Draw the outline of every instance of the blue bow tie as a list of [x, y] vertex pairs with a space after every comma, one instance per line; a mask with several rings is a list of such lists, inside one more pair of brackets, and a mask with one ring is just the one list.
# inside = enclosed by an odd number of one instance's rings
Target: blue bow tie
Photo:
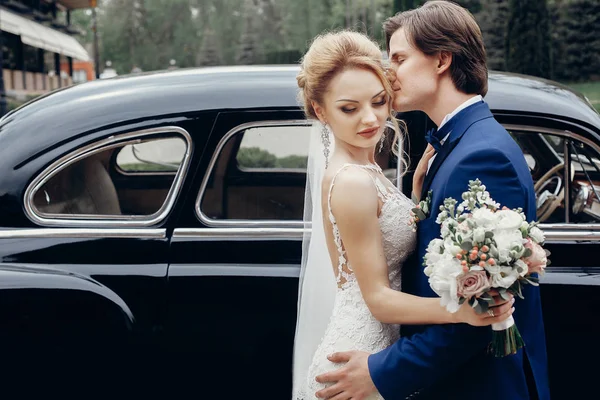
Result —
[[439, 152], [441, 148], [443, 143], [442, 142], [443, 138], [447, 135], [447, 131], [443, 126], [441, 130], [437, 130], [434, 128], [430, 129], [426, 134], [425, 138], [427, 142], [431, 144], [434, 148], [436, 152]]

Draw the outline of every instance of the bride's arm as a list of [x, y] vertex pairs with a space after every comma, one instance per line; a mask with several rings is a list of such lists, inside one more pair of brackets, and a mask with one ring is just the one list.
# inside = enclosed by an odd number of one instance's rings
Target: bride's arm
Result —
[[356, 277], [363, 297], [371, 313], [381, 322], [399, 324], [431, 324], [464, 323], [477, 326], [483, 326], [502, 321], [512, 314], [512, 303], [509, 302], [495, 309], [495, 317], [490, 317], [487, 313], [479, 315], [469, 306], [462, 306], [457, 313], [451, 313], [441, 306], [439, 297], [432, 298], [420, 297], [394, 290], [390, 287], [388, 272], [377, 213], [378, 207], [378, 197], [371, 178], [365, 174], [340, 173], [332, 192], [331, 205], [337, 223], [347, 256]]

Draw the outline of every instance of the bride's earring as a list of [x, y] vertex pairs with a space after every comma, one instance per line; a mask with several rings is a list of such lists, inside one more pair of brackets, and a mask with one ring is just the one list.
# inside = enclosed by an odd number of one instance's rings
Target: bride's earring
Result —
[[328, 159], [330, 152], [330, 141], [328, 125], [324, 124], [322, 128], [321, 135], [321, 139], [324, 147], [323, 151], [325, 158], [325, 166], [327, 169], [328, 165]]
[[380, 140], [379, 151], [380, 152], [382, 152], [384, 147], [385, 143], [386, 136], [385, 131], [384, 131]]

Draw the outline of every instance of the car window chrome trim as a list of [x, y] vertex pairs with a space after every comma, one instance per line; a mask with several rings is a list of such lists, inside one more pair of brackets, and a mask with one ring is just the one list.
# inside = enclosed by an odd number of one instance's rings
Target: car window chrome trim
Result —
[[[171, 210], [182, 185], [190, 163], [193, 144], [191, 136], [185, 129], [177, 126], [166, 126], [162, 127], [140, 130], [112, 136], [84, 146], [58, 159], [40, 173], [36, 177], [27, 188], [24, 195], [24, 206], [27, 217], [33, 222], [39, 225], [52, 227], [57, 226], [110, 226], [143, 227], [153, 225], [163, 220]], [[153, 214], [140, 216], [134, 215], [91, 215], [81, 214], [77, 215], [67, 214], [63, 215], [38, 213], [33, 205], [33, 197], [37, 190], [59, 171], [84, 158], [106, 150], [135, 142], [137, 138], [159, 134], [162, 133], [174, 133], [180, 135], [185, 140], [187, 147], [179, 169], [176, 174], [170, 189], [161, 208]]]
[[[247, 227], [243, 228], [178, 228], [173, 231], [173, 239], [197, 239], [201, 241], [260, 241], [281, 240], [302, 241], [305, 234], [310, 235], [310, 229], [298, 228], [268, 228], [270, 227], [250, 228]], [[600, 230], [543, 230], [547, 243], [570, 241], [583, 241], [600, 242]]]
[[187, 277], [191, 276], [208, 277], [238, 276], [243, 277], [270, 277], [293, 278], [298, 278], [300, 274], [300, 264], [237, 264], [215, 263], [208, 264], [194, 263], [172, 263], [169, 269], [169, 277]]
[[[211, 175], [218, 159], [227, 142], [235, 135], [242, 131], [250, 128], [265, 127], [290, 126], [312, 126], [313, 122], [303, 119], [301, 120], [271, 120], [255, 121], [238, 125], [227, 132], [219, 142], [212, 156], [208, 166], [207, 171], [203, 179], [195, 204], [195, 212], [198, 219], [207, 226], [212, 227], [228, 227], [232, 228], [245, 227], [274, 227], [303, 228], [304, 224], [302, 220], [250, 220], [232, 219], [222, 220], [212, 219], [202, 212], [201, 207], [201, 203]], [[403, 166], [400, 161], [397, 166], [397, 185], [402, 191], [402, 180]], [[404, 148], [404, 141], [402, 137], [399, 137], [399, 148], [401, 152]], [[393, 129], [394, 127], [391, 122], [387, 122], [386, 126]], [[296, 172], [287, 169], [285, 172]]]
[[564, 230], [568, 231], [579, 230], [583, 230], [600, 231], [600, 224], [590, 224], [586, 223], [582, 224], [566, 223], [555, 223], [553, 224], [539, 224], [538, 227], [545, 231], [549, 231]]
[[262, 241], [275, 240], [283, 240], [302, 241], [305, 233], [310, 235], [310, 229], [281, 227], [283, 228], [267, 227], [242, 227], [244, 228], [236, 227], [232, 228], [178, 228], [173, 231], [173, 239], [198, 239], [204, 241], [220, 241], [224, 240], [231, 241], [237, 241], [258, 240]]
[[503, 127], [507, 130], [513, 130], [536, 133], [550, 134], [563, 137], [569, 139], [575, 139], [590, 146], [600, 153], [600, 146], [596, 144], [592, 141], [580, 135], [568, 130], [555, 129], [551, 128], [540, 127], [519, 125], [517, 124], [503, 124]]
[[[542, 134], [549, 134], [559, 136], [569, 140], [576, 140], [582, 143], [584, 143], [591, 147], [599, 153], [600, 153], [600, 147], [592, 141], [569, 130], [564, 130], [531, 126], [526, 126], [515, 124], [503, 124], [503, 127], [507, 130], [521, 131]], [[539, 227], [544, 230], [563, 229], [570, 231], [575, 230], [600, 230], [600, 223], [588, 223], [584, 224], [564, 223], [558, 224], [540, 224]], [[564, 156], [562, 158], [564, 161]]]
[[564, 242], [568, 242], [572, 241], [579, 242], [600, 242], [600, 231], [569, 230], [567, 231], [545, 231], [544, 229], [545, 243]]
[[129, 228], [125, 229], [113, 228], [35, 228], [25, 228], [23, 229], [0, 229], [0, 239], [35, 238], [71, 238], [75, 237], [80, 238], [133, 238], [156, 239], [166, 239], [166, 229], [141, 229]]
[[274, 227], [303, 228], [303, 220], [243, 220], [237, 219], [219, 220], [208, 217], [201, 209], [201, 203], [207, 187], [210, 178], [219, 157], [227, 142], [234, 136], [242, 131], [252, 128], [287, 126], [305, 126], [310, 127], [312, 122], [304, 118], [299, 120], [271, 120], [255, 121], [238, 125], [227, 132], [218, 143], [214, 151], [201, 184], [195, 204], [195, 213], [197, 218], [204, 224], [211, 227]]

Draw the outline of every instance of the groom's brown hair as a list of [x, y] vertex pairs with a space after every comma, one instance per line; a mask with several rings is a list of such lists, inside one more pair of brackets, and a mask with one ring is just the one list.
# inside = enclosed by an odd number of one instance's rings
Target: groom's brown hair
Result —
[[451, 77], [457, 89], [468, 94], [480, 94], [484, 97], [487, 92], [488, 71], [486, 64], [486, 53], [480, 28], [469, 11], [458, 5], [449, 1], [437, 0], [427, 2], [418, 8], [398, 13], [384, 22], [383, 26], [386, 39], [386, 47], [389, 53], [390, 38], [396, 31], [403, 28], [409, 42], [416, 48], [427, 55], [434, 55], [440, 52], [448, 52], [452, 54], [452, 62], [450, 68]]

